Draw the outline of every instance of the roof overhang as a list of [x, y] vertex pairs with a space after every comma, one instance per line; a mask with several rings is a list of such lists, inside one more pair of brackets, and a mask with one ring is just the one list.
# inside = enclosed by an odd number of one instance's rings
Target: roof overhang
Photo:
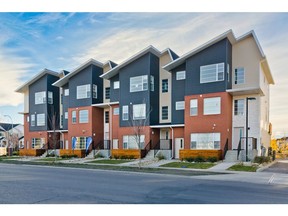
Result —
[[106, 79], [109, 79], [113, 77], [118, 74], [120, 69], [126, 66], [132, 62], [136, 60], [142, 56], [150, 52], [159, 57], [161, 56], [161, 52], [151, 45], [137, 53], [126, 60], [120, 64], [103, 74], [99, 77]]
[[183, 127], [186, 125], [184, 124], [170, 124], [168, 125], [151, 125], [150, 128], [170, 128]]
[[262, 68], [265, 75], [267, 79], [269, 84], [275, 84], [273, 77], [271, 73], [269, 65], [267, 60], [266, 58], [262, 60], [261, 63]]
[[91, 106], [102, 108], [107, 108], [111, 106], [112, 105], [116, 105], [120, 103], [118, 102], [107, 102], [109, 103], [104, 103], [94, 104]]
[[52, 84], [54, 86], [61, 87], [70, 81], [69, 80], [69, 79], [78, 73], [82, 70], [86, 68], [88, 66], [92, 64], [97, 66], [103, 68], [103, 66], [104, 64], [96, 60], [91, 58], [92, 59], [90, 59], [84, 63], [82, 64], [71, 72], [59, 80]]
[[252, 94], [259, 94], [261, 96], [265, 96], [265, 95], [261, 88], [259, 87], [255, 87], [257, 88], [246, 88], [230, 89], [229, 89], [225, 91], [229, 93], [233, 96], [238, 96]]
[[22, 93], [23, 93], [28, 90], [29, 86], [38, 80], [45, 75], [48, 74], [59, 77], [60, 75], [60, 74], [54, 71], [47, 69], [43, 69], [42, 71], [37, 74], [28, 81], [26, 82], [21, 86], [15, 90], [15, 92]]

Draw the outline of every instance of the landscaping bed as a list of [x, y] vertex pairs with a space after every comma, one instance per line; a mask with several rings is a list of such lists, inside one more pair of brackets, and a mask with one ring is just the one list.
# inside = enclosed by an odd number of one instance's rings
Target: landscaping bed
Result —
[[212, 167], [216, 165], [217, 164], [207, 162], [203, 163], [199, 163], [195, 162], [196, 163], [184, 162], [173, 162], [166, 164], [160, 166], [162, 167], [180, 168], [184, 168], [199, 169], [207, 169]]
[[228, 168], [228, 170], [233, 171], [237, 171], [252, 172], [256, 172], [259, 167], [258, 165], [245, 165], [241, 163], [240, 164], [236, 164]]

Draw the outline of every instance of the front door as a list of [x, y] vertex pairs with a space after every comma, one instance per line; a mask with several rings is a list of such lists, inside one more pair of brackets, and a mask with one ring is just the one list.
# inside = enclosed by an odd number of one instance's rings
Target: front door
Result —
[[[232, 149], [237, 149], [240, 141], [242, 136], [243, 138], [244, 136], [244, 127], [235, 127], [234, 130], [233, 141], [233, 145]], [[245, 146], [241, 146], [241, 149], [245, 148], [243, 147]]]
[[175, 138], [175, 159], [178, 159], [179, 157], [179, 151], [180, 149], [184, 149], [184, 138]]

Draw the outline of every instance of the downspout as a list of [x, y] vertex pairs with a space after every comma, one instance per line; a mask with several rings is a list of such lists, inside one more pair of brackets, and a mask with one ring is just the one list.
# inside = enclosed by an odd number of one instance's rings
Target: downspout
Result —
[[171, 159], [175, 158], [174, 157], [174, 132], [173, 127], [170, 126], [170, 128], [172, 132], [172, 150]]
[[111, 156], [113, 146], [112, 141], [112, 108], [110, 104], [108, 104], [109, 108], [109, 133], [110, 147], [110, 152], [109, 156]]

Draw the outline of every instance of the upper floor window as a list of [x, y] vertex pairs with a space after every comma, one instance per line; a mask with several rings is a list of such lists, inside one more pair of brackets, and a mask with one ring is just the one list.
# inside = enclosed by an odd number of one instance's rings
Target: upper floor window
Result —
[[129, 118], [129, 113], [128, 106], [126, 105], [122, 107], [122, 120], [128, 120]]
[[164, 93], [168, 92], [168, 79], [163, 79], [162, 82], [162, 93]]
[[64, 116], [65, 114], [65, 119], [68, 119], [68, 112], [65, 112]]
[[197, 116], [198, 112], [198, 100], [196, 99], [191, 99], [190, 102], [190, 116]]
[[93, 98], [97, 98], [97, 85], [93, 84]]
[[168, 106], [162, 106], [162, 120], [168, 120]]
[[133, 120], [145, 119], [146, 117], [146, 104], [135, 104], [137, 105], [133, 105]]
[[186, 71], [180, 71], [176, 72], [176, 80], [184, 80], [186, 77]]
[[117, 107], [113, 109], [113, 115], [119, 115], [119, 107]]
[[53, 104], [53, 92], [48, 91], [48, 104]]
[[223, 81], [224, 79], [224, 63], [217, 63], [219, 64], [214, 64], [202, 66], [200, 66], [200, 83], [206, 83], [219, 81]]
[[69, 96], [69, 89], [65, 89], [64, 92], [64, 96]]
[[151, 75], [150, 78], [150, 91], [154, 91], [154, 76]]
[[176, 103], [176, 110], [184, 110], [185, 108], [185, 102], [183, 101], [179, 101], [177, 102]]
[[79, 113], [79, 123], [88, 123], [89, 121], [89, 115], [88, 117], [89, 113], [88, 110], [80, 110]]
[[245, 78], [245, 73], [244, 68], [237, 68], [236, 67], [234, 76], [235, 82], [235, 84], [243, 84], [245, 81], [244, 76]]
[[148, 76], [146, 75], [142, 75], [144, 76], [131, 77], [130, 80], [130, 92], [133, 92], [144, 91], [148, 89]]
[[109, 123], [109, 111], [105, 111], [105, 123]]
[[215, 97], [211, 98], [205, 98], [204, 101], [204, 115], [220, 114], [221, 112], [221, 98], [219, 97]]
[[40, 92], [36, 92], [35, 95], [35, 104], [42, 104], [46, 103], [46, 92], [44, 91]]
[[77, 99], [79, 99], [90, 98], [91, 96], [91, 86], [90, 84], [86, 84], [86, 85], [77, 86]]
[[114, 89], [119, 89], [120, 87], [120, 82], [118, 81], [114, 81], [113, 85]]
[[77, 122], [76, 115], [76, 111], [72, 111], [72, 124], [75, 124]]
[[239, 100], [234, 100], [234, 115], [244, 115], [244, 99], [237, 99]]
[[37, 114], [37, 126], [45, 126], [45, 114]]
[[29, 116], [27, 116], [26, 119], [27, 122], [29, 122]]
[[35, 114], [31, 114], [31, 126], [35, 126]]
[[110, 87], [106, 87], [105, 90], [105, 99], [110, 99]]

